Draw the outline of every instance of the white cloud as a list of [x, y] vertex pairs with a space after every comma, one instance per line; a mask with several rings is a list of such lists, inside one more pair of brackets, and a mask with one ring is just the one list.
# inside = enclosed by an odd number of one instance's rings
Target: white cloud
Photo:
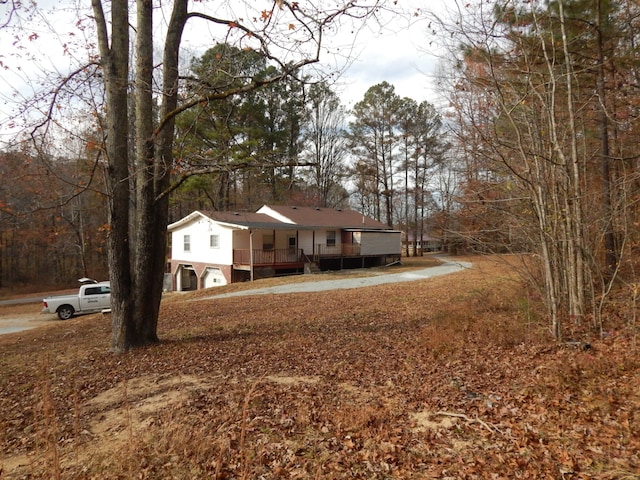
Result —
[[341, 96], [346, 106], [351, 107], [363, 98], [369, 88], [384, 81], [393, 85], [398, 95], [411, 98], [419, 102], [425, 100], [431, 100], [434, 94], [433, 85], [431, 80], [437, 60], [434, 56], [421, 51], [419, 46], [405, 31], [397, 34], [374, 38], [367, 42], [367, 46], [348, 69], [342, 80], [345, 84]]
[[[333, 41], [334, 53], [340, 41], [343, 47], [339, 52], [350, 58], [327, 55], [322, 60], [326, 68], [334, 67], [345, 71], [335, 84], [347, 109], [362, 99], [368, 88], [383, 81], [387, 81], [394, 86], [398, 95], [412, 98], [419, 102], [425, 100], [435, 103], [437, 94], [431, 81], [437, 61], [436, 56], [428, 51], [426, 11], [422, 5], [419, 17], [411, 18], [407, 16], [382, 19], [385, 26], [382, 33], [375, 30], [374, 24], [361, 25], [355, 41], [347, 35], [337, 34]], [[90, 53], [79, 46], [84, 41], [93, 41], [83, 35], [93, 35], [92, 28], [80, 33], [75, 23], [80, 16], [87, 21], [89, 11], [80, 12], [79, 7], [88, 8], [88, 4], [81, 0], [44, 0], [39, 5], [43, 14], [24, 22], [23, 37], [35, 32], [38, 36], [32, 40], [21, 38], [18, 46], [32, 51], [12, 48], [14, 31], [0, 30], [0, 42], [6, 48], [0, 54], [0, 59], [9, 70], [4, 70], [0, 76], [0, 142], [7, 137], [7, 119], [18, 102], [26, 102], [28, 97], [42, 88], [47, 89], [46, 83], [55, 79], [49, 72], [61, 77], [78, 65], [86, 62], [86, 58], [74, 58], [74, 54], [80, 57]], [[191, 37], [187, 38], [187, 48], [194, 52], [203, 53], [215, 37], [215, 32], [203, 29], [200, 21], [195, 39]], [[429, 0], [428, 9], [440, 9], [447, 0]], [[72, 48], [65, 51], [67, 42]], [[411, 6], [407, 3], [406, 10], [412, 10]], [[48, 8], [57, 8], [55, 14]], [[192, 41], [200, 42], [200, 48]]]
[[[384, 28], [379, 31], [373, 31], [373, 27], [360, 31], [353, 49], [350, 64], [338, 81], [338, 86], [343, 103], [349, 108], [362, 99], [369, 88], [384, 81], [393, 85], [397, 94], [402, 97], [408, 97], [420, 102], [425, 100], [437, 105], [439, 93], [434, 81], [434, 76], [439, 60], [439, 54], [428, 30], [431, 15], [442, 13], [452, 2], [445, 0], [430, 0], [426, 9], [423, 1], [417, 6], [406, 5], [407, 16], [387, 17]], [[411, 12], [418, 12], [417, 16], [411, 16]]]

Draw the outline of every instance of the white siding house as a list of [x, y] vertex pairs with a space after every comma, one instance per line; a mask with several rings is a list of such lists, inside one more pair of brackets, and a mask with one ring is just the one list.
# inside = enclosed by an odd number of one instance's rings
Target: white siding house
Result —
[[323, 270], [375, 266], [400, 258], [400, 232], [390, 229], [383, 224], [350, 210], [340, 210], [303, 207], [274, 207], [264, 206], [255, 213], [207, 212], [195, 211], [167, 227], [171, 237], [171, 253], [170, 266], [173, 288], [177, 290], [193, 290], [253, 279], [258, 277], [297, 273], [319, 269]]

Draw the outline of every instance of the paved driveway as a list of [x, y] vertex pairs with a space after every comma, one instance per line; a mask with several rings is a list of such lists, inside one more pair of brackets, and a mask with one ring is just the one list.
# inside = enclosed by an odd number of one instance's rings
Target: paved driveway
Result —
[[325, 280], [305, 282], [247, 290], [199, 298], [198, 300], [216, 299], [239, 296], [318, 292], [330, 290], [358, 288], [378, 285], [382, 284], [415, 281], [453, 273], [465, 269], [471, 268], [472, 264], [468, 262], [454, 261], [446, 257], [439, 257], [443, 264], [439, 266], [412, 271], [397, 273], [381, 274], [364, 277]]

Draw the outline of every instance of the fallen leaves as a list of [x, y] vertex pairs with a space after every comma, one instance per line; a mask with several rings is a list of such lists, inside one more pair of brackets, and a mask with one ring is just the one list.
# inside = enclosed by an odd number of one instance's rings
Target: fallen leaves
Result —
[[[8, 478], [50, 478], [52, 465], [41, 435], [55, 431], [63, 478], [290, 478], [362, 479], [485, 478], [537, 478], [596, 479], [636, 478], [640, 460], [640, 361], [633, 337], [621, 335], [591, 342], [590, 351], [557, 346], [542, 334], [545, 326], [522, 322], [517, 304], [522, 293], [500, 265], [478, 258], [481, 267], [440, 279], [346, 291], [255, 297], [242, 297], [187, 303], [179, 295], [165, 302], [160, 322], [163, 344], [117, 357], [107, 352], [110, 327], [101, 316], [77, 318], [64, 324], [0, 338], [0, 411], [3, 473]], [[32, 387], [49, 382], [48, 417]], [[46, 369], [42, 367], [45, 354], [50, 358]]]

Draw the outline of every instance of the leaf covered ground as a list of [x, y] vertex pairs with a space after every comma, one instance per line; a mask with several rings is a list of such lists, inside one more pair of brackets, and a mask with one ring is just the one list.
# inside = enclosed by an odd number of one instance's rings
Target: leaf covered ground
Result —
[[[606, 335], [588, 335], [589, 325], [584, 325], [578, 346], [553, 343], [534, 295], [519, 282], [514, 257], [472, 257], [473, 269], [428, 280], [341, 291], [199, 300], [201, 293], [169, 296], [163, 303], [160, 322], [162, 344], [123, 355], [109, 354], [110, 319], [93, 315], [0, 337], [0, 478], [136, 479], [426, 479], [522, 478], [527, 479], [640, 479], [640, 341], [621, 308], [617, 319], [605, 320]], [[402, 269], [433, 260], [411, 259]], [[286, 279], [256, 281], [261, 286]]]

